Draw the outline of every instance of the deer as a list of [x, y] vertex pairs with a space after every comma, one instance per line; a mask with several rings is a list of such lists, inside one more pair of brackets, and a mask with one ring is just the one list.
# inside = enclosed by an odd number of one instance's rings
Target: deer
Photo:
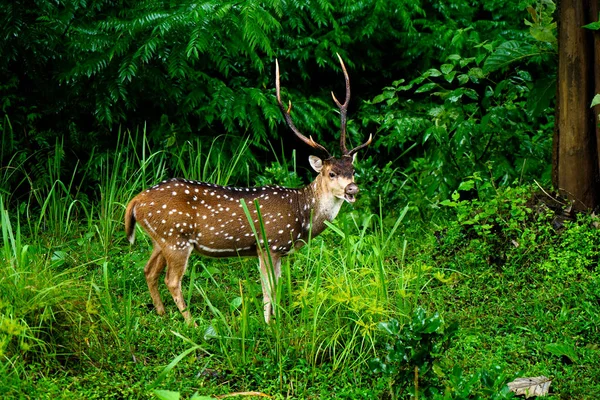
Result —
[[[188, 324], [193, 321], [182, 294], [182, 280], [192, 251], [208, 257], [257, 257], [259, 261], [265, 322], [269, 324], [274, 311], [276, 284], [281, 275], [281, 258], [297, 250], [325, 230], [327, 222], [335, 219], [343, 203], [354, 203], [359, 189], [354, 180], [354, 164], [356, 153], [372, 143], [372, 134], [364, 144], [348, 150], [346, 146], [347, 109], [350, 98], [350, 80], [342, 58], [337, 54], [345, 79], [346, 90], [344, 103], [340, 103], [332, 91], [333, 100], [339, 109], [340, 119], [340, 158], [333, 157], [326, 148], [300, 132], [291, 119], [292, 101], [286, 108], [281, 99], [279, 65], [276, 59], [276, 99], [287, 125], [297, 138], [320, 154], [308, 156], [310, 165], [317, 175], [311, 183], [301, 188], [288, 188], [277, 186], [251, 187], [233, 187], [179, 178], [168, 179], [139, 193], [128, 203], [125, 214], [125, 231], [130, 244], [134, 243], [136, 221], [151, 238], [153, 249], [144, 269], [145, 278], [156, 312], [161, 316], [166, 312], [158, 290], [158, 280], [166, 266], [165, 283], [176, 305]], [[260, 215], [263, 228], [257, 230]]]

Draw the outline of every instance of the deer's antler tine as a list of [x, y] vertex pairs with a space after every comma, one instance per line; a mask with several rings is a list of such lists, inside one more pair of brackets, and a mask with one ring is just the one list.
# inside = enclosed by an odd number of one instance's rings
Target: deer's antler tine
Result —
[[280, 82], [279, 67], [277, 59], [276, 62], [276, 96], [278, 104], [282, 112], [288, 126], [294, 133], [301, 140], [308, 145], [314, 148], [323, 152], [329, 159], [330, 153], [323, 146], [315, 142], [312, 137], [308, 138], [301, 133], [296, 127], [292, 120], [291, 115], [292, 103], [290, 99], [287, 109], [281, 100], [280, 87]]
[[364, 143], [354, 148], [347, 153], [347, 155], [352, 155], [358, 151], [371, 144], [372, 140], [372, 134], [370, 134], [369, 139]]
[[345, 65], [339, 53], [336, 53], [341, 65], [345, 79], [346, 91], [345, 99], [343, 104], [339, 102], [334, 93], [332, 91], [332, 97], [335, 103], [340, 110], [340, 119], [341, 117], [340, 127], [341, 131], [340, 136], [340, 147], [343, 155], [347, 155], [348, 151], [346, 145], [346, 136], [347, 114], [347, 108], [349, 103], [350, 97], [350, 83], [349, 76], [346, 69]]

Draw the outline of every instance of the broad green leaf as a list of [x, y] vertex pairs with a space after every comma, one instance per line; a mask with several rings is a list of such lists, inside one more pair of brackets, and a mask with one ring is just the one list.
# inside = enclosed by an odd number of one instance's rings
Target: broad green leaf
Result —
[[591, 108], [599, 104], [600, 104], [600, 94], [596, 94], [592, 100], [590, 107]]
[[450, 207], [454, 207], [458, 205], [459, 204], [454, 201], [451, 201], [447, 199], [440, 202], [441, 205]]
[[450, 64], [443, 64], [440, 69], [443, 74], [447, 74], [451, 72], [454, 68], [454, 65]]
[[467, 58], [460, 60], [459, 64], [461, 68], [463, 68], [470, 63], [476, 61], [475, 57], [469, 57], [471, 58]]
[[582, 27], [586, 29], [593, 30], [600, 30], [600, 15], [599, 13], [598, 20], [598, 21], [587, 24], [583, 26]]
[[553, 43], [557, 41], [555, 33], [556, 29], [556, 23], [551, 23], [553, 24], [542, 26], [535, 26], [530, 29], [530, 33], [532, 37], [541, 42]]
[[415, 90], [415, 93], [420, 93], [429, 91], [438, 85], [435, 83], [428, 83], [421, 86]]
[[445, 78], [447, 82], [451, 83], [454, 79], [455, 75], [456, 75], [457, 71], [452, 71], [444, 75], [444, 79]]
[[475, 182], [472, 180], [469, 180], [461, 182], [458, 188], [458, 190], [464, 191], [468, 191], [474, 188]]
[[569, 358], [573, 362], [578, 362], [579, 358], [573, 346], [565, 343], [550, 343], [545, 345], [545, 350], [556, 356], [560, 357], [565, 356]]
[[153, 391], [156, 396], [161, 400], [179, 400], [180, 398], [180, 393], [178, 392], [166, 390], [159, 390], [157, 389]]
[[438, 69], [432, 68], [431, 68], [424, 74], [430, 77], [437, 77], [441, 76], [443, 71], [441, 73]]
[[483, 67], [484, 72], [487, 73], [501, 69], [513, 62], [524, 60], [540, 53], [539, 49], [532, 45], [521, 41], [512, 40], [503, 43], [499, 46], [496, 49], [486, 60]]
[[468, 88], [464, 89], [464, 91], [465, 95], [473, 100], [477, 100], [479, 96], [475, 90]]
[[230, 308], [231, 310], [235, 310], [239, 308], [242, 304], [243, 300], [242, 297], [238, 296], [237, 295], [230, 303]]
[[380, 322], [378, 325], [380, 329], [384, 331], [393, 336], [398, 335], [400, 331], [400, 326], [399, 322], [395, 319], [391, 319], [390, 321], [386, 322]]
[[437, 313], [436, 314], [427, 320], [424, 327], [422, 331], [424, 333], [431, 333], [435, 332], [439, 330], [441, 326], [443, 321]]
[[373, 104], [379, 103], [391, 98], [395, 95], [395, 91], [385, 91], [381, 94], [376, 96], [372, 101]]
[[541, 114], [550, 104], [551, 100], [555, 97], [556, 87], [556, 76], [551, 76], [549, 77], [540, 79], [535, 82], [529, 93], [527, 101], [527, 112], [530, 117], [535, 117]]
[[420, 76], [412, 80], [407, 86], [410, 85], [417, 85], [423, 82], [426, 78], [425, 74]]
[[468, 71], [468, 75], [472, 82], [478, 84], [479, 80], [485, 77], [483, 70], [481, 68], [475, 67], [477, 68], [472, 68]]

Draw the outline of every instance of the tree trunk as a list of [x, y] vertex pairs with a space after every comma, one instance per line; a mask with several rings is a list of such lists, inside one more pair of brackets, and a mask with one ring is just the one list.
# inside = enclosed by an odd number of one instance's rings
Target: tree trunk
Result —
[[597, 135], [597, 110], [590, 110], [591, 100], [600, 87], [600, 78], [596, 79], [600, 66], [595, 60], [599, 58], [598, 40], [595, 33], [581, 26], [597, 20], [598, 0], [561, 0], [559, 10], [559, 55], [557, 101], [557, 113], [554, 160], [554, 181], [559, 191], [571, 201], [575, 210], [590, 210], [598, 205], [600, 191], [598, 186], [599, 154]]

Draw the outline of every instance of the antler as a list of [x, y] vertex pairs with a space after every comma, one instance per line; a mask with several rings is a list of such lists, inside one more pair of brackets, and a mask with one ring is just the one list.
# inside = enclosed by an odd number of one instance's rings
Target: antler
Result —
[[349, 103], [350, 97], [350, 83], [348, 74], [342, 59], [340, 55], [336, 53], [341, 64], [344, 75], [346, 86], [346, 94], [344, 103], [342, 104], [338, 101], [333, 91], [331, 92], [333, 100], [340, 110], [341, 123], [340, 146], [343, 155], [349, 154], [345, 143], [346, 135], [347, 113], [347, 107]]
[[341, 123], [340, 146], [343, 155], [351, 156], [359, 150], [367, 146], [371, 143], [372, 139], [372, 135], [370, 135], [368, 140], [363, 144], [352, 149], [353, 150], [348, 151], [346, 145], [347, 108], [349, 103], [350, 97], [350, 85], [349, 76], [343, 61], [340, 55], [336, 53], [341, 65], [344, 75], [346, 86], [346, 94], [345, 99], [343, 104], [340, 103], [333, 92], [331, 93], [334, 101], [340, 110]]
[[327, 159], [331, 157], [329, 152], [321, 145], [317, 143], [310, 137], [308, 138], [301, 133], [295, 126], [292, 120], [290, 115], [292, 106], [291, 99], [287, 108], [284, 105], [281, 100], [280, 89], [280, 84], [279, 65], [276, 59], [276, 93], [277, 101], [286, 121], [286, 122], [290, 129], [294, 132], [297, 137], [310, 146], [321, 151], [327, 155]]

